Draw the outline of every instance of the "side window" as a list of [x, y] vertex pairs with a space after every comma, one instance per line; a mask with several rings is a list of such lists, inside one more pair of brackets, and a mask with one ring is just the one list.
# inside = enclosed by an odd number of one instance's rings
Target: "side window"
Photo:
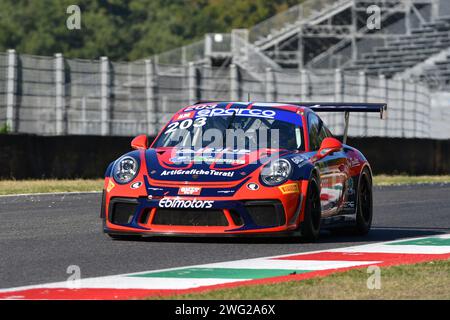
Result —
[[320, 149], [320, 146], [323, 140], [328, 137], [333, 137], [333, 136], [330, 131], [325, 125], [321, 119], [316, 115], [314, 114], [310, 114], [308, 118], [309, 133], [310, 143], [310, 147], [311, 151], [315, 151]]
[[309, 138], [310, 150], [313, 151], [319, 150], [321, 141], [320, 139], [319, 132], [320, 128], [319, 127], [320, 121], [318, 117], [314, 114], [310, 113], [308, 117], [308, 126]]
[[329, 137], [334, 137], [330, 130], [325, 126], [324, 127], [328, 138]]
[[320, 119], [321, 125], [321, 134], [320, 134], [322, 138], [322, 140], [327, 137], [334, 137], [330, 130], [327, 127], [324, 122]]
[[330, 137], [329, 132], [329, 131], [326, 127], [322, 120], [320, 118], [319, 127], [319, 136], [320, 144], [325, 138]]

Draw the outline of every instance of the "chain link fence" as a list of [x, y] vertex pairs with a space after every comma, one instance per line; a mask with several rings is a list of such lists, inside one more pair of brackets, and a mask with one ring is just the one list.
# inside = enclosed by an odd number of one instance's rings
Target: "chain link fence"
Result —
[[64, 100], [66, 104], [67, 126], [67, 134], [86, 134], [97, 135], [101, 134], [101, 91], [100, 62], [88, 60], [74, 59], [72, 60], [66, 60], [65, 66], [65, 70], [70, 70], [70, 72], [65, 72], [67, 81], [65, 85]]
[[7, 117], [6, 113], [7, 97], [7, 74], [8, 60], [7, 62], [8, 56], [4, 53], [0, 53], [0, 127], [3, 127], [6, 122]]
[[[58, 57], [41, 57], [0, 53], [0, 126], [7, 125], [9, 131], [45, 135], [106, 135], [129, 136], [140, 134], [154, 134], [165, 124], [172, 114], [182, 107], [200, 100], [272, 101], [291, 102], [386, 102], [388, 106], [388, 119], [381, 122], [376, 114], [352, 114], [349, 136], [411, 137], [426, 138], [450, 138], [449, 118], [448, 113], [439, 112], [448, 118], [435, 115], [431, 96], [436, 104], [443, 105], [438, 92], [431, 93], [425, 85], [402, 80], [386, 79], [382, 77], [368, 77], [364, 73], [346, 72], [340, 70], [300, 71], [267, 69], [263, 71], [248, 70], [236, 65], [218, 68], [191, 63], [186, 65], [169, 65], [147, 60], [132, 62], [110, 62], [106, 57], [99, 60], [62, 59], [58, 65]], [[326, 113], [320, 115], [337, 136], [343, 133], [344, 121], [342, 114]]]
[[15, 111], [19, 120], [17, 130], [20, 132], [30, 132], [44, 134], [54, 134], [55, 112], [55, 100], [56, 94], [54, 60], [52, 57], [46, 57], [25, 55], [18, 57], [16, 74], [18, 80], [15, 87], [17, 88], [15, 103], [21, 107]]

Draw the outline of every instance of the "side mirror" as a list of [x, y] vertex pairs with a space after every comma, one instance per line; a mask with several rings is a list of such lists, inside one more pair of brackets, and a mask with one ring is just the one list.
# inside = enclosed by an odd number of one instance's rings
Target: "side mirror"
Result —
[[132, 148], [137, 150], [142, 149], [147, 149], [148, 147], [148, 139], [146, 135], [139, 135], [132, 140], [131, 145]]
[[336, 139], [331, 137], [326, 137], [322, 142], [319, 150], [317, 154], [318, 159], [320, 159], [334, 152], [340, 151], [343, 147], [343, 145], [340, 141]]

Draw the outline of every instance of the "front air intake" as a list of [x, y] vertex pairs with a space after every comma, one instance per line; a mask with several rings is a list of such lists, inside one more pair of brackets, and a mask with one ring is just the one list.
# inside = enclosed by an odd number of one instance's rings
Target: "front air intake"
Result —
[[119, 199], [113, 199], [110, 204], [109, 221], [114, 224], [122, 225], [126, 225], [131, 223], [133, 219], [137, 206], [137, 202], [124, 200], [123, 202]]
[[158, 208], [155, 213], [152, 224], [159, 225], [189, 226], [228, 226], [228, 222], [222, 210], [194, 210], [172, 209], [162, 209]]
[[283, 207], [280, 201], [245, 201], [245, 207], [252, 220], [255, 225], [262, 227], [268, 227], [281, 226], [286, 223], [286, 219]]

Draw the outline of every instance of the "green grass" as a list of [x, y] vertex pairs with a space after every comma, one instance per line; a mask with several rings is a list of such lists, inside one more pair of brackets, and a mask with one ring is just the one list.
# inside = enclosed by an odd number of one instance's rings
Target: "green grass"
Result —
[[16, 194], [41, 193], [68, 192], [78, 192], [97, 191], [101, 191], [103, 186], [103, 179], [89, 180], [76, 179], [74, 180], [0, 180], [0, 195]]
[[383, 186], [395, 185], [410, 184], [438, 183], [450, 183], [450, 175], [421, 176], [396, 175], [391, 176], [389, 175], [378, 175], [374, 177], [374, 185]]
[[194, 294], [179, 295], [170, 297], [160, 297], [156, 299], [192, 299], [199, 300], [206, 299], [231, 300], [250, 299], [254, 300], [271, 299], [324, 299], [328, 300], [341, 299], [436, 299], [450, 300], [450, 260], [407, 265], [381, 268], [381, 289], [367, 289], [367, 282], [369, 275], [366, 268], [350, 270], [346, 272], [333, 274], [328, 277], [286, 282], [277, 284], [246, 286]]
[[[69, 192], [101, 191], [103, 186], [103, 179], [97, 179], [87, 180], [77, 179], [75, 180], [0, 180], [0, 195], [14, 194], [35, 193]], [[392, 185], [426, 183], [450, 183], [450, 175], [440, 176], [395, 176], [379, 175], [374, 177], [374, 185], [379, 185], [383, 186]]]

